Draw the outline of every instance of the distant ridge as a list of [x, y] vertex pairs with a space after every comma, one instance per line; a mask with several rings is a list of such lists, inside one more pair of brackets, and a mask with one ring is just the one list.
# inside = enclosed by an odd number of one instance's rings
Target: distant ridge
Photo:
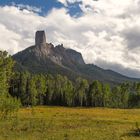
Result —
[[127, 81], [137, 81], [140, 79], [130, 78], [128, 77], [120, 74], [116, 72], [109, 70], [105, 70], [99, 67], [92, 64], [85, 64], [85, 63], [81, 54], [75, 50], [69, 49], [64, 48], [63, 44], [55, 46], [54, 48], [54, 45], [50, 43], [46, 43], [46, 39], [45, 32], [43, 31], [38, 31], [36, 32], [35, 41], [35, 45], [32, 46], [14, 55], [13, 54], [14, 61], [15, 59], [17, 63], [16, 68], [18, 71], [22, 71], [27, 70], [34, 73], [42, 73], [59, 74], [67, 76], [69, 79], [73, 80], [77, 77], [80, 76], [86, 79], [91, 80], [98, 80], [102, 82], [113, 84], [116, 84], [121, 83]]

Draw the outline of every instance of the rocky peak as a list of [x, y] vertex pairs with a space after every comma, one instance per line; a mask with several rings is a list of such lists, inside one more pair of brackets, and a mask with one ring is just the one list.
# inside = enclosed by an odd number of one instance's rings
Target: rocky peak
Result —
[[58, 49], [62, 49], [60, 50], [64, 49], [63, 50], [65, 49], [63, 45], [64, 44], [60, 44], [55, 47]]
[[83, 59], [82, 54], [74, 50], [70, 49], [66, 49], [66, 53], [69, 58], [71, 58], [71, 60], [75, 63], [82, 65], [85, 65], [85, 63]]
[[42, 63], [48, 61], [48, 60], [53, 62], [58, 65], [60, 65], [64, 67], [77, 67], [74, 65], [78, 64], [83, 65], [85, 64], [82, 56], [81, 53], [78, 52], [74, 50], [70, 49], [66, 49], [63, 45], [64, 44], [60, 44], [55, 47], [54, 46], [52, 43], [47, 43], [46, 40], [45, 31], [37, 31], [35, 35], [35, 45], [34, 45], [19, 53], [18, 54], [23, 60], [30, 59], [32, 56], [32, 60], [34, 59], [38, 60]]
[[46, 40], [45, 31], [37, 31], [35, 37], [35, 46], [40, 46], [38, 47], [46, 45]]

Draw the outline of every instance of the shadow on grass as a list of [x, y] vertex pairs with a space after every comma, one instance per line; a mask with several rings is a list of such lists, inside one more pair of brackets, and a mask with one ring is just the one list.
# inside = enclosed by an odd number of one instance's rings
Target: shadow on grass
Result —
[[135, 137], [139, 137], [140, 139], [140, 127], [138, 123], [136, 121], [135, 127], [131, 130], [129, 130], [131, 131], [123, 135], [124, 136]]

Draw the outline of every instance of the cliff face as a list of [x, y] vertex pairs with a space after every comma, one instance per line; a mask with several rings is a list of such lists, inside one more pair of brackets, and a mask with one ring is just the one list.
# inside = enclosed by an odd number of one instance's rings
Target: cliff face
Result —
[[66, 64], [67, 65], [71, 66], [75, 64], [85, 64], [81, 54], [80, 53], [70, 49], [65, 49], [62, 44], [55, 47], [54, 46], [54, 45], [50, 43], [46, 43], [45, 31], [38, 31], [36, 32], [35, 41], [35, 45], [30, 47], [23, 51], [18, 53], [15, 55], [14, 56], [15, 60], [17, 58], [21, 58], [20, 60], [24, 61], [26, 59], [32, 59], [29, 57], [36, 57], [36, 59], [41, 60], [39, 61], [45, 62], [46, 59], [49, 59], [58, 65], [64, 66], [64, 68]]
[[46, 39], [45, 32], [43, 31], [37, 31], [35, 37], [35, 45], [38, 46], [45, 45], [46, 43]]
[[72, 61], [82, 65], [86, 64], [85, 63], [81, 54], [81, 53], [76, 52], [76, 51], [71, 49], [67, 49], [66, 52], [69, 58], [71, 58]]
[[132, 79], [122, 75], [115, 72], [111, 72], [100, 68], [94, 65], [85, 64], [85, 63], [81, 54], [75, 50], [69, 49], [64, 48], [63, 44], [55, 46], [54, 45], [50, 43], [46, 43], [45, 31], [38, 31], [36, 32], [35, 41], [35, 45], [32, 46], [14, 55], [13, 57], [17, 62], [17, 69], [20, 70], [25, 70], [25, 69], [35, 73], [43, 73], [60, 74], [68, 76], [70, 79], [74, 79], [79, 76], [83, 77], [89, 80], [99, 80], [103, 82], [116, 83], [120, 83], [126, 81], [136, 81], [136, 79]]
[[[69, 69], [73, 69], [77, 70], [76, 65], [85, 65], [85, 63], [81, 54], [81, 53], [78, 52], [74, 50], [70, 49], [66, 49], [62, 44], [55, 47], [54, 45], [50, 43], [46, 43], [45, 31], [38, 31], [36, 32], [35, 41], [35, 45], [32, 46], [14, 55], [13, 58], [17, 61], [23, 65], [26, 65], [26, 63], [33, 63], [31, 64], [38, 62], [38, 63], [46, 65], [46, 67], [50, 67], [48, 63], [48, 61], [53, 63], [55, 63], [50, 65], [56, 65], [57, 65], [64, 68]], [[52, 67], [54, 66], [50, 66]], [[31, 61], [33, 62], [30, 62]]]

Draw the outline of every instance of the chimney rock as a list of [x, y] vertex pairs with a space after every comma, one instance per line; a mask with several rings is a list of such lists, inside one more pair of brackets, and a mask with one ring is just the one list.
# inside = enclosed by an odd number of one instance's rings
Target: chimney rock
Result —
[[37, 31], [35, 37], [35, 45], [37, 46], [41, 46], [45, 44], [46, 44], [46, 40], [45, 31]]

